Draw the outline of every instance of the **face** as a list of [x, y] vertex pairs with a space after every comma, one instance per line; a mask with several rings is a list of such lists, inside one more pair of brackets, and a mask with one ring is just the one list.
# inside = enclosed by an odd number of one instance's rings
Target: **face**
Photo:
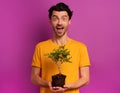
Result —
[[67, 31], [68, 27], [70, 23], [69, 17], [66, 11], [53, 11], [52, 14], [50, 22], [51, 20], [51, 24], [52, 26], [56, 37], [61, 37], [65, 35]]

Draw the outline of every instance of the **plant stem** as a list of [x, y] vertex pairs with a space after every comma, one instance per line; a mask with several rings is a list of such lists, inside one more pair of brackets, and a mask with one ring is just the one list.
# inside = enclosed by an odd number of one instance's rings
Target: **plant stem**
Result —
[[61, 73], [61, 62], [58, 62], [57, 64], [59, 72], [60, 75]]

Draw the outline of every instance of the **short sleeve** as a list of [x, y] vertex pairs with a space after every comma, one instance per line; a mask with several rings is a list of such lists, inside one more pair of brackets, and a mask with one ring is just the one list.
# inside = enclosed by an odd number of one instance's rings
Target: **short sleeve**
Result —
[[32, 62], [32, 66], [39, 67], [40, 69], [41, 66], [40, 61], [41, 63], [40, 51], [40, 47], [37, 45], [36, 45], [33, 56]]
[[87, 48], [86, 46], [85, 46], [81, 48], [80, 51], [80, 62], [79, 67], [88, 66], [90, 66], [90, 61]]

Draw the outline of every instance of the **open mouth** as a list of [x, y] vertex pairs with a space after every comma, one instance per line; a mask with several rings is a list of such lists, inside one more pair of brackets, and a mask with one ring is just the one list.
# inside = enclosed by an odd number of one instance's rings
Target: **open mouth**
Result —
[[59, 36], [60, 36], [64, 35], [65, 31], [64, 32], [64, 27], [62, 26], [56, 26], [56, 30], [55, 33]]
[[63, 30], [65, 28], [61, 27], [56, 27], [57, 30]]

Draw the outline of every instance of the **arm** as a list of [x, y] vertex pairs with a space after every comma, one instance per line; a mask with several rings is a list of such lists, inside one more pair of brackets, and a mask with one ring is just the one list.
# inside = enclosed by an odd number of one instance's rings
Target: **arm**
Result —
[[85, 66], [87, 67], [82, 67], [80, 68], [80, 72], [81, 76], [79, 80], [73, 83], [64, 85], [64, 88], [60, 87], [51, 87], [51, 84], [49, 83], [50, 90], [54, 93], [64, 93], [64, 91], [77, 89], [81, 87], [86, 85], [87, 83], [88, 85], [89, 79], [89, 67]]
[[79, 88], [89, 83], [89, 66], [85, 66], [87, 67], [82, 67], [80, 68], [80, 72], [81, 76], [79, 80], [73, 83], [64, 85], [66, 91], [67, 90], [71, 90]]
[[48, 87], [48, 82], [44, 80], [43, 81], [39, 75], [40, 73], [40, 68], [36, 67], [32, 67], [31, 80], [34, 84], [39, 85], [43, 87]]

